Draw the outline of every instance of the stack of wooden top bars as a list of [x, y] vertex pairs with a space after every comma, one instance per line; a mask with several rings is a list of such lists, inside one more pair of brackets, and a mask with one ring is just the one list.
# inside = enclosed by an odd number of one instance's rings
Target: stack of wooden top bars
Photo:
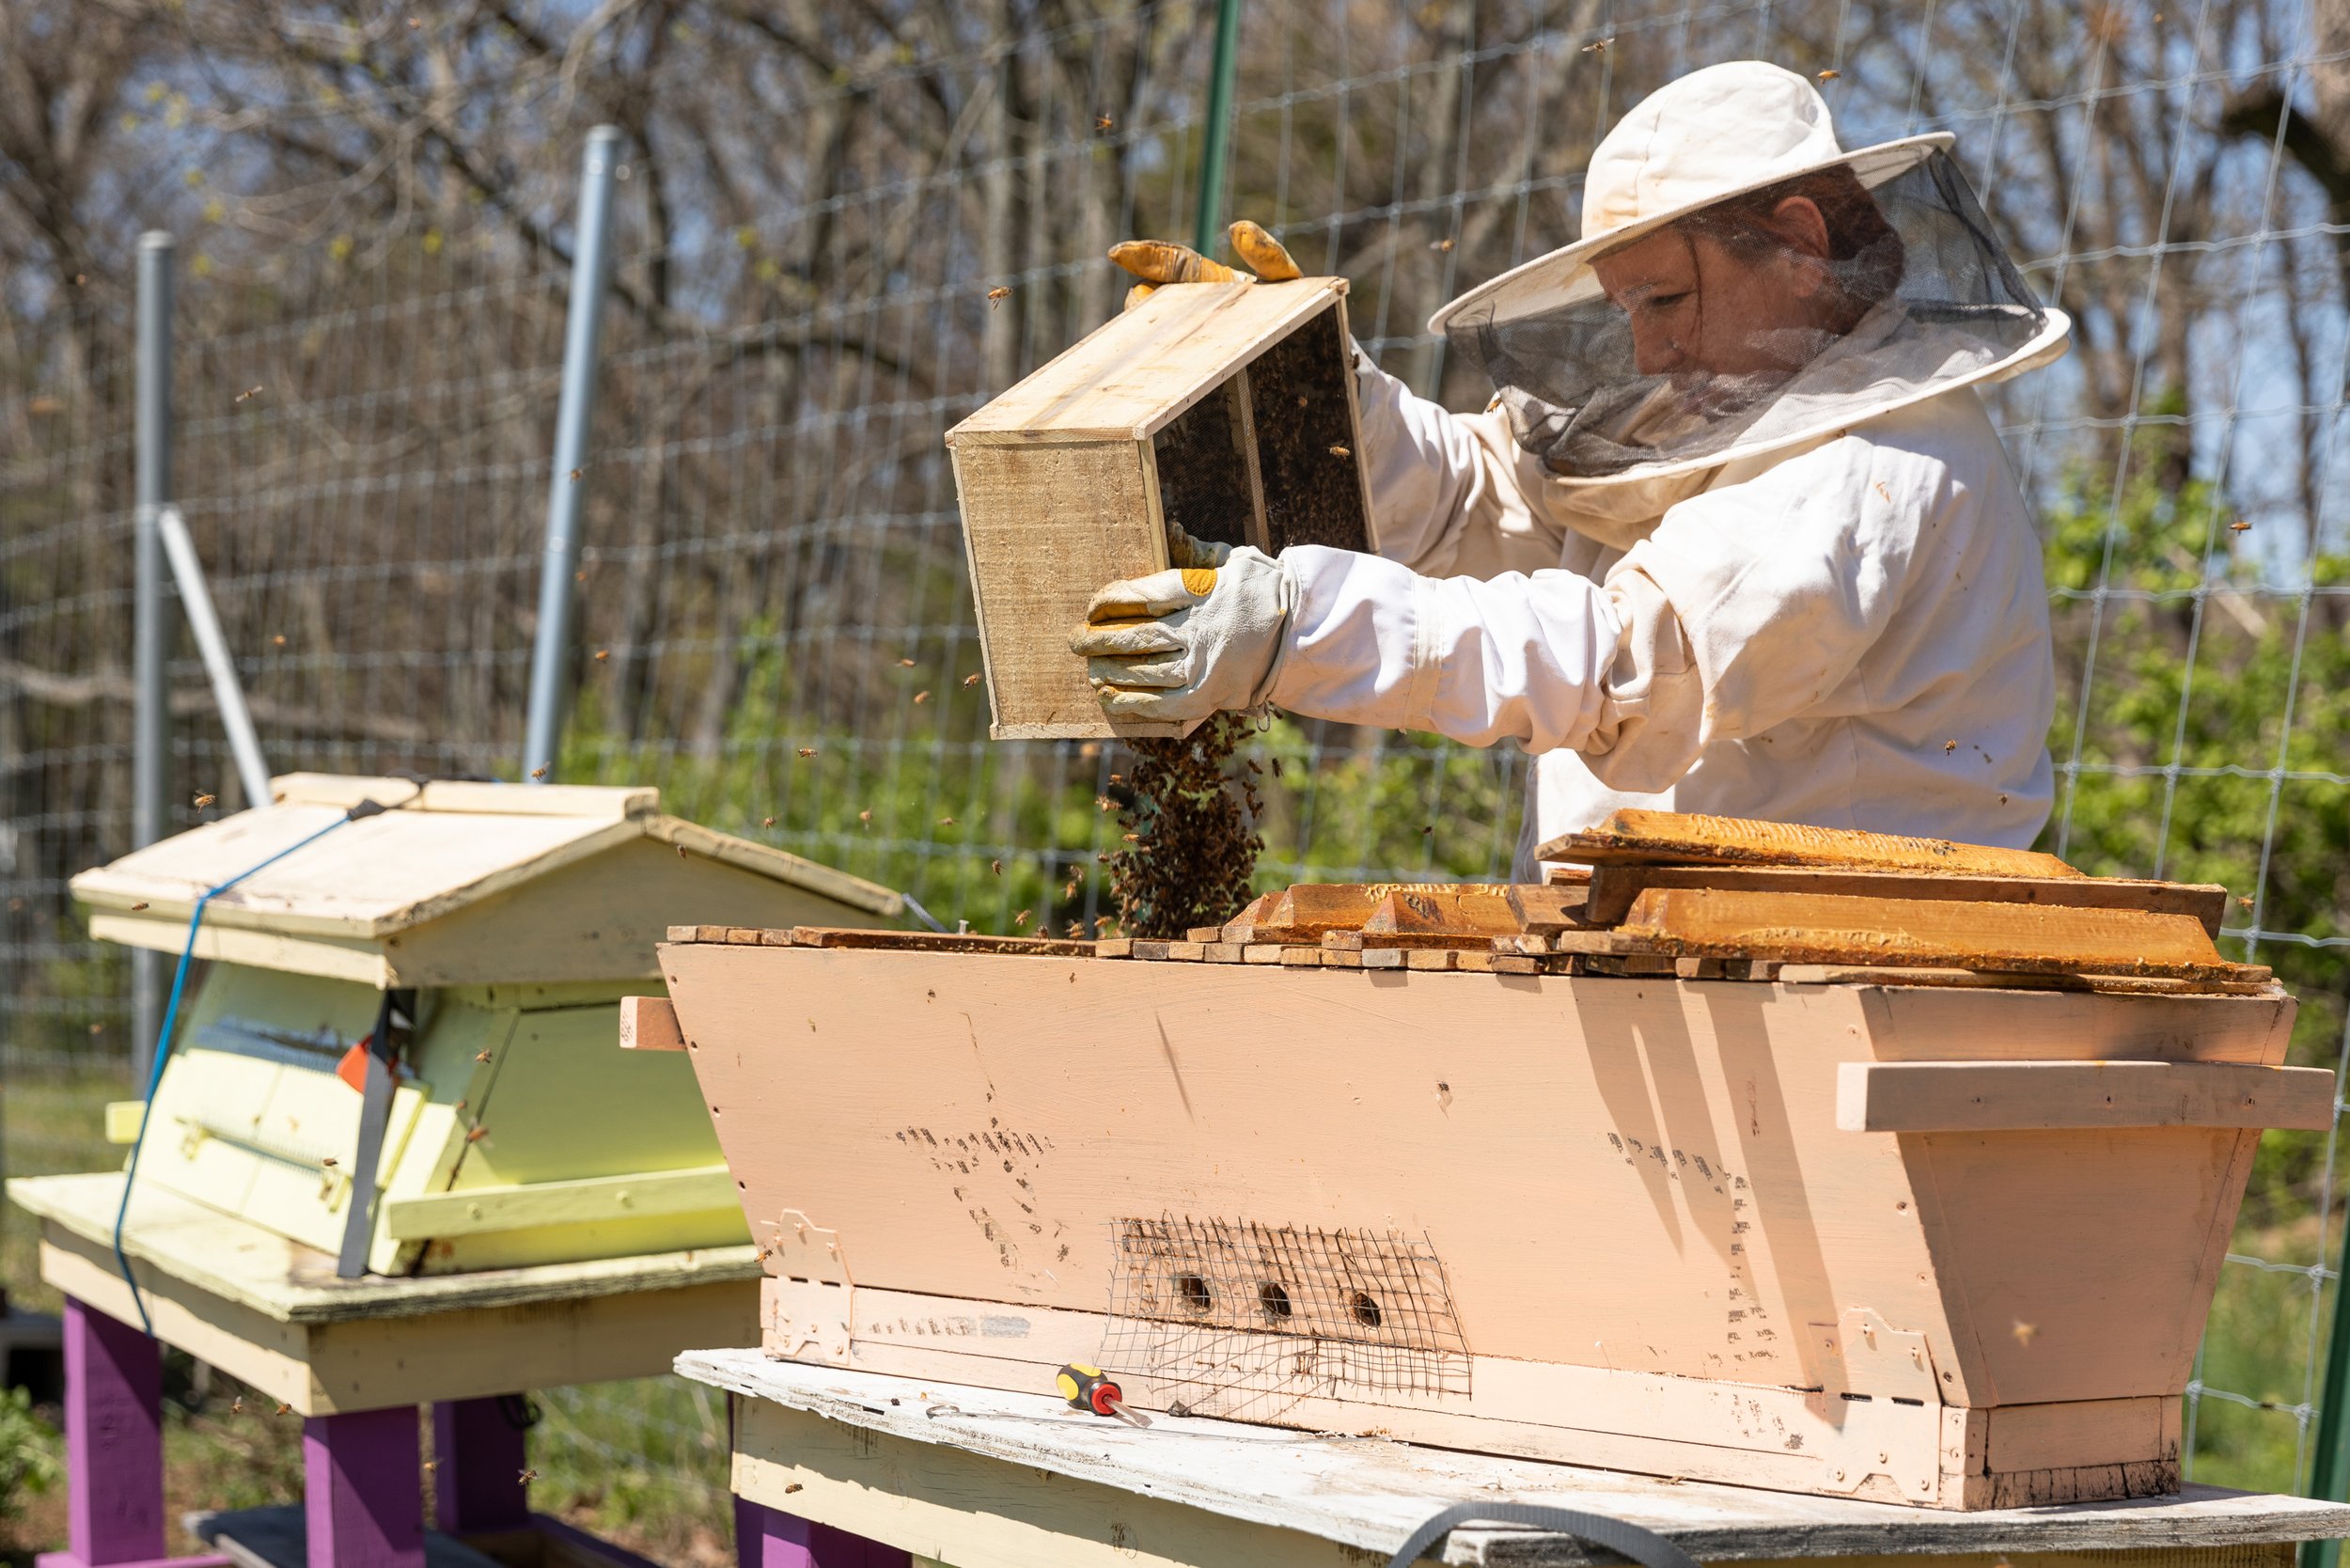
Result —
[[2229, 896], [2221, 886], [2089, 877], [2052, 855], [1935, 840], [1646, 810], [1619, 810], [1598, 827], [1543, 844], [1542, 857], [1590, 868], [1557, 871], [1547, 884], [1303, 884], [1258, 898], [1231, 921], [1172, 940], [1113, 938], [1100, 942], [798, 927], [788, 933], [677, 927], [671, 939], [830, 947], [900, 946], [1049, 956], [1326, 967], [1830, 982], [1888, 979], [1909, 983], [2256, 995], [2275, 986], [2267, 967], [2227, 962], [2215, 947]]

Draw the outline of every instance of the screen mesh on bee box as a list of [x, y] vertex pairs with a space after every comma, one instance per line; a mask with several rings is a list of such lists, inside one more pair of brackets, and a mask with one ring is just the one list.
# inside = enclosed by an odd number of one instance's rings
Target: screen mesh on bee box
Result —
[[1103, 1362], [1152, 1379], [1160, 1394], [1195, 1414], [1269, 1420], [1308, 1398], [1336, 1398], [1423, 1405], [1449, 1396], [1467, 1400], [1471, 1365], [1441, 1263], [1426, 1239], [1396, 1231], [1271, 1226], [1250, 1221], [1163, 1216], [1115, 1221], [1110, 1303]]

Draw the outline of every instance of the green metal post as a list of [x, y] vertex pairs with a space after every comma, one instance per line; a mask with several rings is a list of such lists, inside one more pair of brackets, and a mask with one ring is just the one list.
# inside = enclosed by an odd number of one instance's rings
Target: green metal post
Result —
[[1204, 136], [1194, 246], [1202, 255], [1214, 256], [1223, 224], [1224, 190], [1228, 162], [1240, 16], [1240, 0], [1219, 0]]
[[[2350, 1499], [2350, 1441], [2345, 1441], [2345, 1426], [2350, 1424], [2350, 1281], [2338, 1277], [2334, 1283], [2334, 1305], [2325, 1373], [2316, 1414], [2317, 1431], [2310, 1487], [2311, 1497], [2336, 1501]], [[2301, 1568], [2336, 1568], [2341, 1543], [2328, 1540], [2304, 1543], [2300, 1555]], [[2338, 1267], [2350, 1260], [2350, 1246], [2337, 1260]]]

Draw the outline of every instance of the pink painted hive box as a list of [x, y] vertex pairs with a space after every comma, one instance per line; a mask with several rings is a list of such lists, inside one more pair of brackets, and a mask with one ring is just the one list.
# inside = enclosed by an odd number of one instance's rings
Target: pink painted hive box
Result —
[[[2332, 1075], [2281, 1065], [2295, 1005], [2261, 973], [2181, 960], [2180, 975], [1816, 964], [1673, 954], [1640, 893], [1612, 926], [1388, 942], [1373, 920], [1282, 944], [1268, 922], [1181, 943], [1122, 945], [678, 929], [661, 953], [675, 1016], [766, 1262], [762, 1328], [771, 1356], [949, 1382], [1041, 1392], [1064, 1361], [1103, 1364], [1137, 1406], [1952, 1510], [2175, 1491], [2183, 1392], [2262, 1126], [2325, 1124]], [[1413, 897], [1555, 907], [1555, 888]], [[2083, 878], [2045, 897], [2162, 903]], [[2011, 920], [2047, 916], [2032, 896], [2010, 898]]]

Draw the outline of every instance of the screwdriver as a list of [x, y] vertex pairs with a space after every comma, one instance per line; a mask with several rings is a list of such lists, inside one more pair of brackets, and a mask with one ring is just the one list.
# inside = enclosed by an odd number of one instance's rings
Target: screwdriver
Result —
[[1124, 1405], [1120, 1387], [1099, 1368], [1079, 1364], [1069, 1364], [1060, 1368], [1057, 1375], [1057, 1387], [1073, 1408], [1089, 1410], [1096, 1415], [1112, 1416], [1138, 1428], [1150, 1426], [1149, 1419]]

